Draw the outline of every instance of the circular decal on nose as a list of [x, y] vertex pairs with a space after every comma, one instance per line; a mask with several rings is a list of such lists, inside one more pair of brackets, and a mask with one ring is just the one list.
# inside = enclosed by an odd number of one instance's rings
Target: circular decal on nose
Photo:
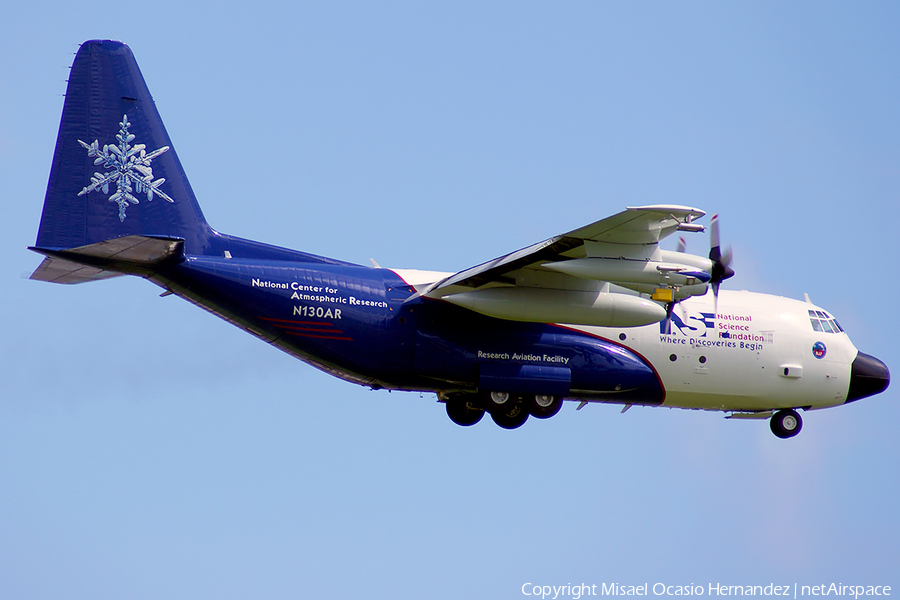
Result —
[[826, 354], [826, 345], [822, 342], [818, 341], [813, 345], [812, 350], [814, 356], [818, 359], [822, 359]]

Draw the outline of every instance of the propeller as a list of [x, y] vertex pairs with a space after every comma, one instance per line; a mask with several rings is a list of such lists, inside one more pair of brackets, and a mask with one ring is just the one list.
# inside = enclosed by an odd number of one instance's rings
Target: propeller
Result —
[[726, 248], [725, 252], [723, 253], [720, 246], [719, 225], [719, 219], [718, 214], [714, 214], [711, 221], [710, 249], [709, 258], [712, 262], [711, 277], [710, 281], [715, 299], [716, 307], [720, 283], [736, 274], [729, 266], [732, 260], [732, 251], [730, 247]]
[[[722, 251], [720, 242], [719, 221], [719, 214], [714, 214], [711, 220], [710, 230], [710, 247], [709, 258], [712, 263], [709, 283], [713, 289], [715, 308], [714, 310], [717, 314], [718, 295], [721, 282], [735, 275], [734, 270], [729, 266], [733, 258], [732, 249], [729, 247]], [[680, 304], [681, 300], [674, 300], [666, 303], [665, 332], [671, 334], [671, 321], [673, 310], [676, 304]], [[686, 244], [685, 240], [682, 236], [678, 241], [677, 252], [685, 252]], [[681, 308], [683, 320], [687, 320], [683, 305]]]
[[664, 332], [667, 336], [671, 334], [671, 319], [673, 308], [676, 303], [675, 301], [671, 301], [666, 304], [665, 328]]
[[[680, 304], [681, 300], [674, 300], [666, 303], [666, 315], [665, 320], [666, 324], [665, 331], [666, 334], [671, 334], [671, 319], [674, 307], [676, 304]], [[679, 237], [677, 248], [677, 252], [684, 253], [686, 249], [686, 241], [684, 237]], [[687, 316], [684, 307], [680, 306], [683, 322], [687, 322]]]

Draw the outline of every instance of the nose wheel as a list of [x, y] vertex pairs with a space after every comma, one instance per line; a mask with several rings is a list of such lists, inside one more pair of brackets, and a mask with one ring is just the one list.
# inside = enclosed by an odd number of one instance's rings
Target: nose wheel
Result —
[[784, 439], [796, 436], [802, 428], [802, 420], [799, 414], [793, 409], [783, 409], [774, 414], [771, 418], [770, 423], [770, 427], [773, 433], [778, 437]]

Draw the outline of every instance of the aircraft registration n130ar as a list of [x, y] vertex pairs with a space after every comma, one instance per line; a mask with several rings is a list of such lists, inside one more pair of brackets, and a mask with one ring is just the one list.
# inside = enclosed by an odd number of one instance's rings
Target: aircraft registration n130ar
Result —
[[702, 232], [703, 210], [662, 204], [631, 209], [455, 274], [364, 266], [218, 233], [207, 224], [130, 49], [115, 41], [88, 41], [79, 48], [71, 72], [35, 250], [45, 257], [31, 279], [70, 284], [135, 274], [213, 313], [278, 348], [337, 377], [377, 389], [435, 392], [455, 424], [472, 425], [488, 413], [501, 428], [517, 428], [530, 416], [543, 419], [556, 415], [565, 400], [636, 405], [721, 410], [736, 418], [769, 419], [774, 434], [785, 439], [799, 433], [802, 423], [798, 411], [833, 407], [885, 391], [890, 381], [884, 362], [858, 351], [833, 315], [810, 302], [748, 292], [719, 291], [720, 283], [732, 276], [729, 251], [721, 252], [717, 217], [712, 217], [708, 257], [660, 249], [659, 242], [675, 232]]

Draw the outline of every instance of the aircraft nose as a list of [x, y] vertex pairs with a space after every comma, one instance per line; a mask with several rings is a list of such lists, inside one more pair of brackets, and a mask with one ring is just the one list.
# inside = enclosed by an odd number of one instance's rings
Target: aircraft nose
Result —
[[886, 365], [880, 360], [873, 356], [858, 352], [857, 358], [853, 362], [851, 366], [851, 374], [847, 402], [874, 395], [882, 392], [888, 387], [890, 380], [890, 374]]

